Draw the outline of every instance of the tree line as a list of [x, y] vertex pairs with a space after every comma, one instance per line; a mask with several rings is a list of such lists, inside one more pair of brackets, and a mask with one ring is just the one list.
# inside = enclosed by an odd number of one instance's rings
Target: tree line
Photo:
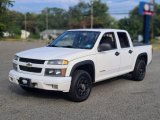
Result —
[[[15, 11], [12, 11], [8, 9], [8, 7], [13, 6], [14, 2], [10, 0], [1, 0], [0, 5], [0, 36], [2, 37], [3, 33], [1, 33], [7, 31], [12, 34], [13, 34], [13, 37], [18, 36], [19, 36], [22, 29], [25, 29], [25, 14], [26, 16], [26, 21], [27, 31], [29, 31], [30, 32], [32, 37], [38, 37], [40, 32], [45, 30], [48, 29], [64, 29], [85, 28], [90, 28], [91, 18], [91, 5], [85, 2], [80, 2], [76, 5], [71, 7], [67, 10], [60, 8], [46, 8], [42, 10], [39, 14], [27, 12], [26, 14]], [[128, 30], [132, 37], [136, 36], [143, 33], [143, 16], [139, 15], [138, 10], [138, 6], [133, 9], [129, 14], [129, 17], [118, 20], [114, 19], [108, 12], [108, 6], [100, 0], [95, 0], [93, 3], [93, 20], [94, 22], [93, 27], [96, 28], [118, 28]], [[155, 7], [155, 13], [153, 19], [153, 23], [151, 27], [153, 28], [151, 32], [155, 36], [156, 36], [160, 35], [160, 26], [159, 22], [160, 18], [160, 5], [156, 4]]]

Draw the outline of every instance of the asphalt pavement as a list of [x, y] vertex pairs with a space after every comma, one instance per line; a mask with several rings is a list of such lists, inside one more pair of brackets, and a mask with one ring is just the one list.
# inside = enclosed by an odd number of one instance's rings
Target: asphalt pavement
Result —
[[147, 67], [147, 71], [145, 79], [141, 82], [137, 82], [123, 78], [116, 78], [109, 80], [104, 81], [97, 84], [93, 86], [92, 92], [88, 100], [80, 103], [70, 102], [72, 101], [67, 100], [65, 94], [57, 92], [45, 91], [39, 90], [31, 93], [27, 93], [18, 86], [10, 83], [8, 79], [8, 74], [10, 69], [12, 69], [12, 59], [15, 53], [24, 50], [32, 48], [44, 46], [44, 43], [36, 42], [2, 42], [1, 40], [0, 45], [0, 120], [160, 120], [160, 51], [154, 51], [153, 60], [151, 65]]

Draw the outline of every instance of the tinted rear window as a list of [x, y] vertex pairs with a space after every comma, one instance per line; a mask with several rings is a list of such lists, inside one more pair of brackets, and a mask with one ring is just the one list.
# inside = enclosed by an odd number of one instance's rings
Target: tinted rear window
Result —
[[130, 47], [129, 42], [129, 40], [126, 33], [124, 32], [117, 32], [119, 39], [121, 47], [121, 48], [125, 48]]

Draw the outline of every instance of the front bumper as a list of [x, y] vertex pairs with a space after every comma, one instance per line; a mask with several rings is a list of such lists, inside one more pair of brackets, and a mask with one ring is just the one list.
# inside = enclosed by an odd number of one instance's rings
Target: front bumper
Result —
[[19, 85], [19, 82], [18, 81], [20, 77], [29, 79], [32, 81], [30, 82], [34, 84], [34, 88], [42, 89], [47, 90], [52, 90], [56, 91], [69, 92], [71, 81], [71, 77], [56, 77], [40, 76], [36, 75], [28, 74], [21, 73], [14, 70], [11, 70], [9, 73], [9, 81], [11, 82]]

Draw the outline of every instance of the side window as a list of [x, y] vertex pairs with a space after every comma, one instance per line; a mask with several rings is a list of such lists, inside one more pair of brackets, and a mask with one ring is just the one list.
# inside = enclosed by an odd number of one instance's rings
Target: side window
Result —
[[121, 48], [125, 48], [130, 47], [129, 42], [129, 40], [126, 33], [124, 32], [117, 32], [119, 39], [121, 47]]
[[105, 33], [102, 38], [100, 42], [100, 44], [105, 44], [109, 45], [110, 49], [108, 50], [112, 50], [117, 48], [116, 39], [115, 38], [115, 34], [112, 32], [107, 32], [109, 33]]

